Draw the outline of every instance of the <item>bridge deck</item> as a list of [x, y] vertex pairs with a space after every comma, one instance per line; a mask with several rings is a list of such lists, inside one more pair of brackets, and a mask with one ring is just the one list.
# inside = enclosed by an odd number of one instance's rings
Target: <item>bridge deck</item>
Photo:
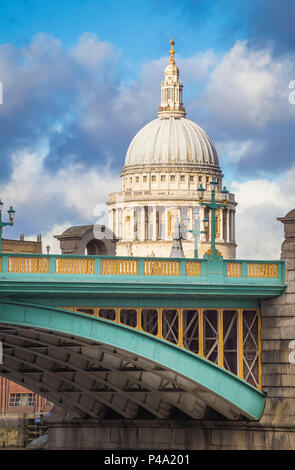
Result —
[[221, 257], [214, 259], [209, 256], [203, 259], [183, 259], [145, 258], [86, 256], [1, 254], [0, 291], [11, 292], [15, 290], [26, 291], [37, 289], [38, 283], [43, 283], [42, 290], [58, 289], [61, 295], [64, 285], [67, 292], [71, 291], [71, 282], [73, 290], [87, 292], [101, 292], [113, 294], [115, 292], [145, 295], [165, 294], [202, 296], [215, 295], [226, 297], [231, 295], [248, 297], [263, 298], [280, 295], [285, 290], [284, 277], [284, 261], [225, 260]]

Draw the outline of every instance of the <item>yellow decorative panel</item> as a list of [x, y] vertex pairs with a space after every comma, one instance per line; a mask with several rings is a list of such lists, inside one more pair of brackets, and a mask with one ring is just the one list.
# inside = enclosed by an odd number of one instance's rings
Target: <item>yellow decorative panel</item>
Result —
[[8, 271], [16, 273], [48, 273], [49, 269], [49, 258], [39, 258], [17, 257], [9, 257], [8, 262]]
[[89, 259], [69, 258], [56, 258], [56, 273], [63, 274], [94, 274], [94, 259]]
[[186, 275], [189, 276], [200, 276], [201, 274], [201, 263], [192, 261], [193, 262], [186, 262]]
[[158, 276], [162, 275], [171, 276], [179, 276], [180, 274], [180, 262], [178, 261], [166, 261], [150, 260], [146, 260], [144, 263], [144, 274], [147, 275], [158, 275]]
[[248, 263], [247, 266], [247, 277], [264, 278], [277, 278], [278, 276], [278, 266], [277, 264], [255, 263]]
[[101, 262], [101, 274], [118, 275], [136, 275], [138, 272], [138, 262], [137, 260], [113, 259], [102, 259]]
[[226, 275], [229, 277], [241, 277], [241, 263], [227, 263], [227, 270]]

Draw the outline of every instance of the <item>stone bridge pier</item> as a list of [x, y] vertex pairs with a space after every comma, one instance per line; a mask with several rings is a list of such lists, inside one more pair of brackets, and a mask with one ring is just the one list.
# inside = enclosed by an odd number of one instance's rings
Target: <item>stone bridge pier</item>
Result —
[[284, 224], [284, 239], [281, 250], [281, 259], [285, 260], [286, 272], [285, 276], [287, 287], [284, 293], [278, 297], [261, 301], [261, 315], [262, 319], [261, 340], [262, 382], [263, 390], [267, 396], [265, 411], [260, 421], [262, 425], [270, 426], [284, 430], [284, 437], [281, 444], [286, 448], [295, 448], [295, 443], [291, 440], [295, 427], [295, 355], [291, 352], [295, 350], [295, 224], [295, 208], [282, 218], [277, 219]]

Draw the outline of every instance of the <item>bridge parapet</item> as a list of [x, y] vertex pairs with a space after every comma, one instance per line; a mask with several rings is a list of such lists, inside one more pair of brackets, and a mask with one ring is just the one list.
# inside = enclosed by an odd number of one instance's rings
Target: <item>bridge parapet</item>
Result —
[[88, 277], [97, 279], [120, 277], [144, 277], [147, 282], [157, 280], [162, 281], [168, 277], [178, 280], [185, 279], [197, 284], [214, 282], [228, 284], [235, 283], [284, 285], [284, 260], [273, 261], [241, 260], [229, 260], [219, 257], [215, 259], [209, 255], [202, 259], [188, 259], [119, 257], [98, 256], [50, 255], [15, 254], [1, 253], [1, 273], [9, 276], [20, 275], [53, 275], [60, 279], [65, 276], [79, 278], [79, 282]]

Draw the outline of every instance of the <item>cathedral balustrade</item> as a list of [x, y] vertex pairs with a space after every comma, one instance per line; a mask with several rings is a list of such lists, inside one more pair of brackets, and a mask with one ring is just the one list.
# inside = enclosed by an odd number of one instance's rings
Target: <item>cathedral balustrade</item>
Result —
[[[176, 188], [170, 189], [163, 188], [160, 186], [159, 188], [155, 188], [150, 190], [132, 190], [119, 193], [113, 193], [109, 195], [109, 203], [118, 203], [124, 206], [124, 203], [134, 199], [139, 202], [138, 196], [143, 196], [144, 201], [153, 201], [157, 198], [162, 195], [164, 200], [168, 197], [173, 199], [193, 200], [195, 197], [195, 203], [197, 206], [197, 190], [195, 189], [187, 190], [189, 189], [180, 189]], [[205, 189], [204, 196], [204, 200], [210, 200], [211, 196], [211, 191]], [[223, 202], [223, 196], [220, 192], [216, 192], [216, 202]], [[229, 203], [235, 204], [234, 195], [230, 193], [229, 196]]]

